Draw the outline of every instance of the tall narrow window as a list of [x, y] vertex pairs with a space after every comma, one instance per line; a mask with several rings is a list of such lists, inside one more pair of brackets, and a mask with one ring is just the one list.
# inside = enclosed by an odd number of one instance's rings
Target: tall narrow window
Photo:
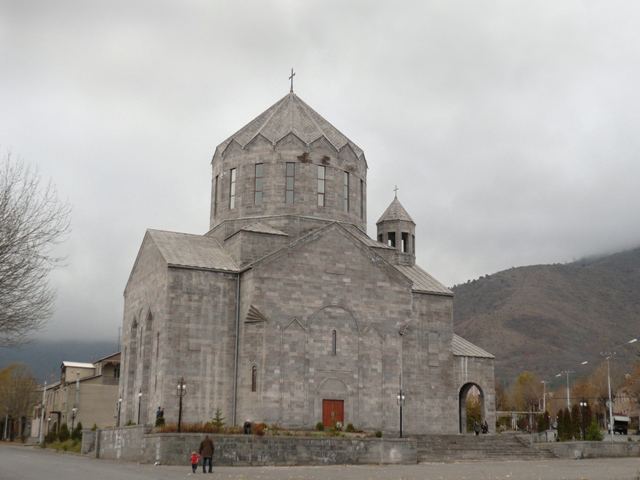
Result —
[[337, 356], [337, 332], [336, 330], [332, 330], [331, 337], [331, 354], [335, 356], [336, 354]]
[[343, 172], [343, 209], [345, 212], [349, 212], [349, 206], [350, 208], [349, 199], [349, 192], [350, 176], [349, 172], [344, 171], [346, 172]]
[[294, 204], [294, 196], [295, 174], [295, 163], [291, 162], [286, 162], [285, 183], [285, 204]]
[[317, 166], [317, 204], [320, 208], [325, 206], [325, 188], [326, 166]]
[[388, 246], [393, 247], [397, 246], [396, 245], [396, 243], [395, 232], [388, 232], [387, 235], [388, 242]]
[[254, 365], [251, 368], [251, 391], [256, 393], [257, 389], [257, 367], [258, 366]]
[[263, 196], [263, 182], [264, 164], [260, 163], [255, 164], [255, 177], [254, 200], [254, 204], [258, 205], [262, 204]]
[[364, 212], [364, 182], [361, 178], [360, 183], [360, 218], [364, 220], [365, 215]]
[[401, 232], [401, 251], [404, 253], [409, 253], [409, 244], [408, 246], [409, 238], [409, 234], [405, 232]]
[[415, 254], [415, 235], [412, 235], [412, 252], [414, 256]]
[[229, 206], [230, 210], [235, 208], [236, 193], [236, 170], [235, 168], [230, 170], [230, 187], [229, 202]]
[[218, 181], [219, 177], [220, 176], [216, 175], [214, 181], [212, 198], [213, 196], [213, 212], [214, 218], [217, 214], [217, 208], [218, 200], [217, 202], [218, 190]]
[[381, 243], [383, 243], [383, 234], [378, 234], [378, 241]]

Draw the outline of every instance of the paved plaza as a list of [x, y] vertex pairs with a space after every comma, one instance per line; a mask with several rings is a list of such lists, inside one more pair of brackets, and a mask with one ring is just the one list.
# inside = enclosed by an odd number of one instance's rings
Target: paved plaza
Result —
[[[635, 480], [640, 478], [640, 459], [636, 458], [614, 459], [518, 461], [500, 462], [474, 462], [393, 466], [336, 466], [314, 467], [234, 467], [216, 468], [213, 475], [207, 476], [215, 479], [236, 480], [258, 479], [263, 480], [328, 480], [336, 479], [359, 480], [397, 479], [406, 480], [478, 480], [499, 479], [522, 480], [614, 480]], [[0, 445], [0, 480], [34, 480], [51, 479], [78, 480], [82, 479], [101, 480], [141, 480], [152, 479], [156, 480], [175, 479], [202, 476], [201, 470], [194, 476], [185, 461], [185, 467], [143, 465], [94, 459], [77, 455], [58, 453], [37, 448], [8, 445]]]

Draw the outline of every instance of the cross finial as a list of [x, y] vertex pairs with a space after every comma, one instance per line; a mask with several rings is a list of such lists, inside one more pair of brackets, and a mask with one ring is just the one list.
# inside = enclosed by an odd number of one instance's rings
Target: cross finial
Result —
[[397, 198], [397, 191], [399, 190], [397, 186], [398, 185], [395, 185], [394, 192], [394, 197]]
[[291, 70], [291, 75], [289, 77], [291, 83], [290, 84], [290, 93], [293, 93], [293, 78], [296, 74], [294, 72], [293, 67]]

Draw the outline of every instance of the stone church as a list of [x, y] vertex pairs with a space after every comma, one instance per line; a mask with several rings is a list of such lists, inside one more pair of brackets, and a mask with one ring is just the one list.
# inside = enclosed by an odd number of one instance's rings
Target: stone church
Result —
[[480, 394], [482, 412], [492, 431], [495, 424], [495, 405], [493, 356], [453, 333], [453, 293], [415, 263], [416, 225], [396, 196], [377, 222], [377, 238], [367, 236], [367, 161], [364, 152], [292, 91], [215, 148], [212, 160], [210, 230], [203, 235], [147, 229], [125, 289], [120, 387], [122, 422], [153, 423], [157, 406], [163, 406], [167, 422], [178, 421], [177, 383], [184, 378], [183, 422], [206, 422], [219, 407], [228, 424], [242, 424], [246, 419], [295, 428], [312, 428], [317, 424], [351, 423], [357, 428], [397, 433], [400, 427], [399, 392], [403, 390], [403, 426], [406, 434], [455, 433], [465, 430], [465, 399], [470, 389]]

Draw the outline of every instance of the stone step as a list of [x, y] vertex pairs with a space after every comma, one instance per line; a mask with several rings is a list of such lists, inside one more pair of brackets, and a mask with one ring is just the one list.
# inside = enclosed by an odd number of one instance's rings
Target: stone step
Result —
[[526, 460], [550, 458], [555, 458], [551, 451], [534, 448], [528, 443], [528, 439], [521, 439], [515, 435], [507, 434], [505, 435], [484, 435], [480, 436], [470, 435], [431, 435], [417, 436], [417, 453], [419, 462], [448, 462], [464, 460], [480, 460], [484, 459], [501, 460], [509, 460], [522, 459]]

